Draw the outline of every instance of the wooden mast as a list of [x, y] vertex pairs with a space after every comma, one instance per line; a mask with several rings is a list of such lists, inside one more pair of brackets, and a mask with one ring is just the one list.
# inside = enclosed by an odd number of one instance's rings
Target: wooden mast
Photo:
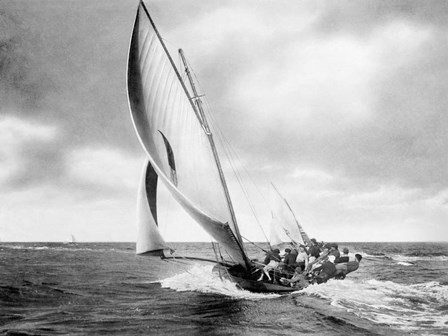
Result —
[[220, 178], [224, 191], [230, 213], [233, 221], [235, 225], [235, 229], [237, 234], [237, 238], [242, 248], [243, 246], [239, 229], [237, 223], [235, 214], [231, 200], [230, 195], [225, 178], [215, 144], [212, 133], [211, 132], [203, 109], [202, 102], [199, 96], [195, 85], [190, 72], [182, 49], [178, 50], [185, 68], [185, 71], [189, 80], [194, 95], [193, 99], [198, 110], [201, 118], [204, 129], [208, 137], [212, 150], [213, 154], [218, 170]]

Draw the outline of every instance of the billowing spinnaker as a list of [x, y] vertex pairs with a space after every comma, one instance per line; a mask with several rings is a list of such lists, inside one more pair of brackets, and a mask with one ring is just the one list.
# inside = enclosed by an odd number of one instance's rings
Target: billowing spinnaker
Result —
[[144, 7], [140, 3], [134, 27], [129, 54], [128, 67], [128, 91], [131, 114], [138, 136], [156, 173], [174, 197], [195, 220], [216, 240], [220, 243], [236, 262], [246, 266], [247, 258], [241, 245], [241, 241], [230, 213], [209, 140], [180, 80], [166, 52]]
[[156, 203], [157, 205], [157, 175], [149, 162], [146, 162], [142, 174], [139, 187], [137, 202], [137, 234], [136, 253], [141, 254], [149, 252], [162, 251], [167, 248], [166, 244], [158, 229]]
[[269, 238], [271, 245], [276, 245], [293, 241], [299, 244], [310, 243], [310, 239], [297, 220], [287, 201], [280, 194], [273, 184], [272, 186], [271, 198], [272, 210], [272, 219], [270, 225], [270, 236]]

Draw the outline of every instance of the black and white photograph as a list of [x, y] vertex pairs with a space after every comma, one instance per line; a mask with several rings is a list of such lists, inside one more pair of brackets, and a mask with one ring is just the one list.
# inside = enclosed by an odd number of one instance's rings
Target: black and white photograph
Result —
[[245, 336], [342, 335], [428, 336], [448, 335], [448, 2], [443, 0], [316, 0], [225, 0], [3, 0], [0, 4], [0, 335], [17, 336], [54, 335], [239, 335]]

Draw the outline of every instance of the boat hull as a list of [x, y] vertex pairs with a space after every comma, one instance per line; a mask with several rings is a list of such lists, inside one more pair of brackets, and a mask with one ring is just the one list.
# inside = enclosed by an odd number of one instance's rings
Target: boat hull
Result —
[[279, 284], [262, 281], [258, 281], [238, 274], [234, 274], [232, 267], [229, 268], [220, 264], [218, 264], [213, 268], [213, 272], [218, 273], [220, 277], [225, 278], [235, 283], [239, 288], [253, 292], [260, 293], [287, 293], [299, 290], [299, 288], [287, 286]]

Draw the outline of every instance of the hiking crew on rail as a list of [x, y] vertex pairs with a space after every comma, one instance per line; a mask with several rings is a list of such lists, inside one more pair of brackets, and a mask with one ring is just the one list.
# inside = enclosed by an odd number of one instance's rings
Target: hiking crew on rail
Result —
[[319, 284], [324, 283], [333, 278], [338, 279], [344, 279], [346, 275], [357, 270], [363, 255], [357, 254], [353, 256], [349, 255], [349, 249], [344, 247], [341, 254], [336, 243], [319, 243], [313, 238], [310, 246], [302, 245], [291, 243], [291, 247], [286, 248], [283, 256], [280, 255], [280, 250], [277, 248], [267, 252], [265, 260], [258, 270], [262, 272], [257, 281], [263, 281], [266, 275], [268, 282], [277, 282], [286, 286], [295, 286], [302, 288], [315, 283]]

